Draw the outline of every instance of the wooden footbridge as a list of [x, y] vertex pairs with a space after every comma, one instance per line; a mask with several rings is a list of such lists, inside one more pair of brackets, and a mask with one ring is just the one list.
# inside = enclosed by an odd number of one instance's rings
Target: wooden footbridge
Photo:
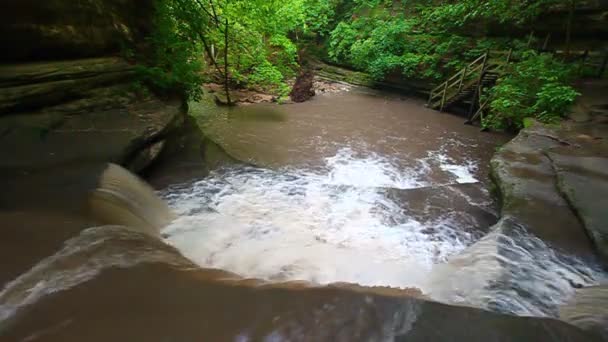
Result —
[[506, 67], [510, 62], [512, 58], [512, 50], [507, 51], [488, 51], [456, 73], [447, 80], [431, 90], [428, 101], [427, 106], [436, 110], [443, 111], [454, 105], [464, 105], [469, 107], [467, 123], [470, 123], [483, 115], [483, 111], [489, 101], [481, 102], [483, 92], [488, 89], [494, 86], [499, 77], [506, 71]]
[[[508, 71], [507, 66], [513, 59], [513, 52], [509, 51], [488, 51], [456, 73], [447, 80], [431, 90], [428, 101], [427, 106], [440, 111], [448, 110], [453, 106], [468, 107], [468, 115], [466, 123], [472, 123], [479, 119], [483, 119], [483, 114], [490, 101], [489, 97], [484, 98], [483, 94], [495, 85], [501, 75]], [[563, 57], [558, 50], [551, 53], [569, 62], [579, 62], [581, 67], [594, 70], [595, 77], [603, 77], [608, 65], [608, 52], [591, 52], [587, 50], [583, 52], [572, 52], [567, 54], [568, 58]]]

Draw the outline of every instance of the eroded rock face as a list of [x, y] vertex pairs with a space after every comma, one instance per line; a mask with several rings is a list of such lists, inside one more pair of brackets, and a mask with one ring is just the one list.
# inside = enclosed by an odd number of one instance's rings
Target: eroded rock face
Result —
[[160, 142], [184, 120], [181, 99], [165, 100], [153, 95], [141, 95], [132, 90], [136, 77], [134, 64], [118, 57], [128, 49], [138, 51], [143, 56], [148, 49], [144, 38], [150, 34], [154, 23], [154, 0], [87, 0], [81, 1], [51, 0], [42, 2], [31, 0], [7, 0], [2, 3], [0, 11], [0, 43], [8, 47], [0, 58], [0, 100], [0, 169], [25, 170], [45, 168], [77, 163], [100, 163], [111, 162], [129, 166], [131, 170], [138, 172], [148, 167], [160, 153], [163, 147]]
[[55, 0], [40, 1], [34, 0], [4, 0], [0, 6], [0, 43], [5, 49], [0, 57], [0, 61], [17, 62], [40, 60], [70, 59], [103, 56], [119, 52], [124, 48], [138, 45], [151, 30], [153, 24], [154, 0], [85, 0], [81, 1]]

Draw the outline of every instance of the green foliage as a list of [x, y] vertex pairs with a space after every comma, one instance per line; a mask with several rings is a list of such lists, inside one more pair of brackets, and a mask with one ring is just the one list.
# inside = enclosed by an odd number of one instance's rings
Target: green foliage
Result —
[[489, 50], [512, 50], [518, 55], [522, 55], [521, 61], [513, 65], [508, 77], [503, 78], [491, 94], [491, 113], [482, 120], [485, 127], [497, 129], [519, 129], [523, 127], [524, 118], [531, 117], [543, 122], [554, 122], [564, 116], [578, 94], [569, 86], [571, 69], [550, 56], [528, 53], [527, 39], [495, 38], [484, 34], [488, 23], [507, 25], [514, 27], [529, 23], [550, 7], [568, 4], [571, 0], [544, 0], [522, 1], [500, 0], [471, 0], [443, 2], [424, 0], [352, 0], [349, 5], [337, 5], [336, 14], [342, 10], [341, 21], [337, 22], [328, 37], [328, 55], [334, 62], [350, 66], [368, 73], [379, 80], [396, 73], [404, 78], [422, 79], [433, 82], [443, 80]]
[[[289, 91], [286, 81], [294, 77], [299, 66], [297, 44], [301, 36], [326, 40], [328, 57], [337, 63], [348, 65], [368, 73], [375, 79], [380, 80], [397, 73], [405, 78], [438, 81], [460, 69], [488, 50], [515, 50], [520, 58], [491, 92], [490, 113], [482, 120], [485, 127], [497, 129], [518, 129], [524, 127], [527, 117], [544, 122], [554, 122], [562, 118], [578, 94], [569, 85], [572, 69], [548, 55], [527, 52], [525, 41], [484, 37], [483, 31], [488, 23], [516, 26], [524, 24], [537, 17], [541, 11], [571, 0], [534, 0], [528, 1], [496, 0], [471, 0], [442, 2], [425, 0], [158, 0], [158, 20], [149, 44], [155, 47], [153, 55], [145, 66], [137, 69], [143, 81], [162, 91], [180, 90], [192, 99], [199, 99], [204, 76], [224, 82], [226, 77], [231, 85], [255, 88], [285, 96]], [[473, 31], [480, 33], [475, 36], [469, 34]]]
[[306, 0], [303, 4], [303, 23], [302, 28], [304, 32], [308, 34], [313, 33], [323, 37], [327, 36], [331, 31], [331, 29], [336, 19], [336, 7], [339, 2], [330, 0]]
[[260, 65], [255, 66], [252, 73], [249, 76], [249, 81], [251, 85], [262, 89], [266, 91], [273, 91], [279, 94], [284, 91], [283, 75], [278, 68], [274, 65], [267, 61]]
[[491, 90], [491, 99], [490, 114], [484, 118], [482, 123], [485, 127], [495, 129], [520, 129], [525, 127], [525, 118], [532, 118], [545, 123], [554, 123], [566, 116], [569, 108], [579, 94], [569, 85], [573, 74], [573, 68], [559, 61], [549, 54], [538, 54], [534, 52], [527, 52], [521, 61], [511, 65], [511, 69], [503, 79], [499, 80], [498, 84]]
[[[230, 73], [233, 80], [242, 85], [272, 91], [280, 95], [285, 92], [286, 85], [285, 81], [294, 76], [298, 68], [297, 57], [297, 47], [288, 37], [289, 33], [302, 26], [304, 19], [304, 0], [287, 1], [271, 0], [215, 0], [217, 9], [231, 23], [229, 45], [229, 57]], [[220, 50], [226, 49], [220, 33], [217, 38], [212, 41]], [[223, 60], [218, 63], [223, 65]]]
[[507, 50], [511, 48], [516, 50], [523, 49], [525, 44], [521, 41], [498, 38], [473, 37], [464, 33], [479, 28], [467, 27], [473, 20], [490, 19], [501, 22], [509, 21], [513, 24], [525, 22], [539, 13], [540, 4], [552, 3], [557, 0], [541, 0], [512, 4], [508, 0], [490, 1], [463, 1], [455, 3], [442, 4], [421, 0], [415, 1], [357, 0], [345, 16], [346, 19], [338, 23], [329, 35], [328, 48], [328, 55], [335, 62], [348, 65], [371, 74], [378, 80], [391, 73], [398, 72], [404, 77], [437, 81], [463, 67], [489, 49]]
[[423, 20], [439, 29], [448, 30], [457, 29], [473, 22], [485, 21], [489, 20], [516, 25], [521, 25], [534, 19], [550, 6], [558, 5], [569, 0], [545, 0], [523, 1], [501, 0], [482, 1], [476, 0], [464, 0], [454, 3], [450, 3], [433, 6], [419, 6], [420, 14]]
[[[158, 89], [182, 89], [192, 100], [201, 96], [201, 86], [204, 76], [222, 82], [227, 73], [231, 84], [250, 87], [261, 87], [267, 90], [282, 93], [286, 92], [286, 79], [293, 77], [298, 67], [296, 46], [288, 37], [289, 33], [305, 26], [305, 11], [316, 9], [317, 13], [323, 12], [328, 16], [332, 14], [323, 6], [328, 1], [317, 1], [315, 6], [307, 6], [304, 0], [289, 1], [271, 0], [158, 0], [158, 17], [151, 43], [155, 48], [154, 58], [144, 67], [138, 68], [142, 79]], [[327, 20], [319, 21], [316, 25], [325, 25]], [[224, 54], [227, 50], [228, 57], [224, 61]]]
[[201, 55], [201, 49], [197, 42], [186, 38], [183, 25], [171, 14], [173, 9], [171, 1], [157, 1], [157, 17], [153, 34], [148, 38], [150, 45], [154, 47], [152, 54], [146, 64], [139, 65], [136, 70], [141, 81], [147, 84], [157, 91], [163, 93], [179, 91], [189, 98], [195, 100], [199, 99], [202, 94], [201, 86], [202, 80], [201, 74], [202, 62], [196, 57]]

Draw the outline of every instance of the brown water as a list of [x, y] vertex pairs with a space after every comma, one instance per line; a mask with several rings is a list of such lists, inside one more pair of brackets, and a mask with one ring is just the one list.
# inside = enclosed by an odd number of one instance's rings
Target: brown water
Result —
[[488, 189], [488, 164], [496, 148], [509, 139], [506, 135], [481, 132], [478, 127], [464, 125], [461, 117], [426, 109], [421, 101], [362, 89], [354, 89], [348, 92], [319, 96], [306, 103], [286, 105], [263, 104], [233, 108], [219, 108], [204, 103], [193, 105], [191, 109], [206, 134], [221, 145], [229, 154], [256, 166], [237, 166], [220, 171], [201, 181], [170, 187], [162, 193], [180, 217], [164, 231], [167, 241], [200, 266], [224, 269], [245, 277], [262, 279], [273, 282], [302, 281], [318, 284], [345, 282], [370, 286], [415, 287], [431, 298], [445, 302], [475, 306], [519, 315], [557, 316], [557, 305], [574, 293], [573, 284], [594, 284], [593, 271], [577, 259], [555, 253], [541, 241], [525, 232], [489, 231], [497, 219], [495, 207]]
[[455, 115], [439, 113], [424, 107], [424, 103], [419, 99], [401, 98], [397, 95], [356, 88], [348, 92], [318, 96], [305, 103], [284, 105], [262, 104], [232, 108], [219, 108], [204, 103], [192, 105], [191, 112], [200, 117], [205, 132], [224, 147], [229, 153], [241, 160], [249, 161], [259, 166], [275, 168], [287, 166], [298, 168], [311, 168], [325, 165], [325, 158], [335, 156], [340, 150], [347, 148], [360, 157], [376, 154], [393, 162], [396, 167], [407, 168], [414, 166], [417, 160], [429, 157], [431, 152], [440, 152], [456, 165], [463, 165], [469, 162], [474, 164], [474, 175], [483, 181], [487, 179], [487, 164], [496, 148], [509, 140], [511, 136], [495, 133], [481, 133], [478, 127], [464, 125], [464, 119]]
[[[330, 341], [439, 340], [570, 340], [590, 341], [590, 337], [559, 322], [523, 319], [422, 301], [411, 296], [523, 315], [553, 317], [557, 306], [574, 292], [571, 284], [594, 284], [596, 270], [573, 258], [556, 254], [540, 241], [523, 233], [515, 237], [489, 231], [496, 218], [495, 206], [488, 191], [487, 166], [496, 147], [508, 140], [508, 136], [480, 132], [476, 127], [464, 125], [462, 118], [425, 109], [420, 101], [358, 89], [349, 92], [317, 97], [307, 103], [282, 106], [267, 104], [235, 108], [218, 108], [206, 102], [191, 107], [203, 130], [233, 156], [254, 165], [236, 165], [213, 172], [209, 177], [183, 181], [183, 173], [175, 174], [174, 183], [160, 191], [179, 217], [162, 232], [172, 247], [150, 237], [119, 228], [82, 229], [96, 222], [81, 215], [79, 204], [98, 177], [98, 169], [70, 189], [70, 179], [81, 179], [69, 172], [19, 177], [8, 189], [46, 189], [30, 206], [26, 196], [0, 196], [7, 238], [0, 241], [3, 260], [14, 259], [0, 267], [4, 289], [0, 293], [0, 341], [249, 341], [326, 340]], [[333, 282], [392, 287], [371, 289], [348, 285], [322, 287]], [[169, 184], [172, 176], [163, 174], [159, 183]]]

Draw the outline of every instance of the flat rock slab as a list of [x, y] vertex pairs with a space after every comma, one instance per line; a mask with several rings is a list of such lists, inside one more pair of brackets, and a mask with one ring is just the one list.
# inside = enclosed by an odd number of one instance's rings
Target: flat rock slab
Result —
[[521, 132], [518, 136], [502, 148], [491, 161], [492, 175], [500, 190], [502, 202], [502, 216], [509, 216], [528, 229], [528, 231], [554, 247], [568, 253], [585, 256], [593, 255], [593, 247], [582, 225], [557, 187], [557, 178], [551, 160], [546, 156], [545, 151], [562, 146], [563, 142], [557, 137], [557, 133], [542, 126], [535, 126]]
[[50, 109], [41, 112], [0, 117], [0, 153], [3, 157], [0, 161], [0, 169], [24, 169], [39, 168], [75, 162], [110, 162], [125, 164], [139, 152], [176, 126], [183, 116], [179, 103], [168, 103], [155, 99], [149, 99], [120, 108], [88, 112], [78, 109], [74, 112], [61, 112]]
[[556, 169], [558, 180], [558, 186], [564, 196], [575, 210], [578, 217], [582, 220], [589, 235], [593, 240], [597, 248], [604, 256], [608, 258], [608, 158], [578, 156], [550, 153], [549, 155]]

